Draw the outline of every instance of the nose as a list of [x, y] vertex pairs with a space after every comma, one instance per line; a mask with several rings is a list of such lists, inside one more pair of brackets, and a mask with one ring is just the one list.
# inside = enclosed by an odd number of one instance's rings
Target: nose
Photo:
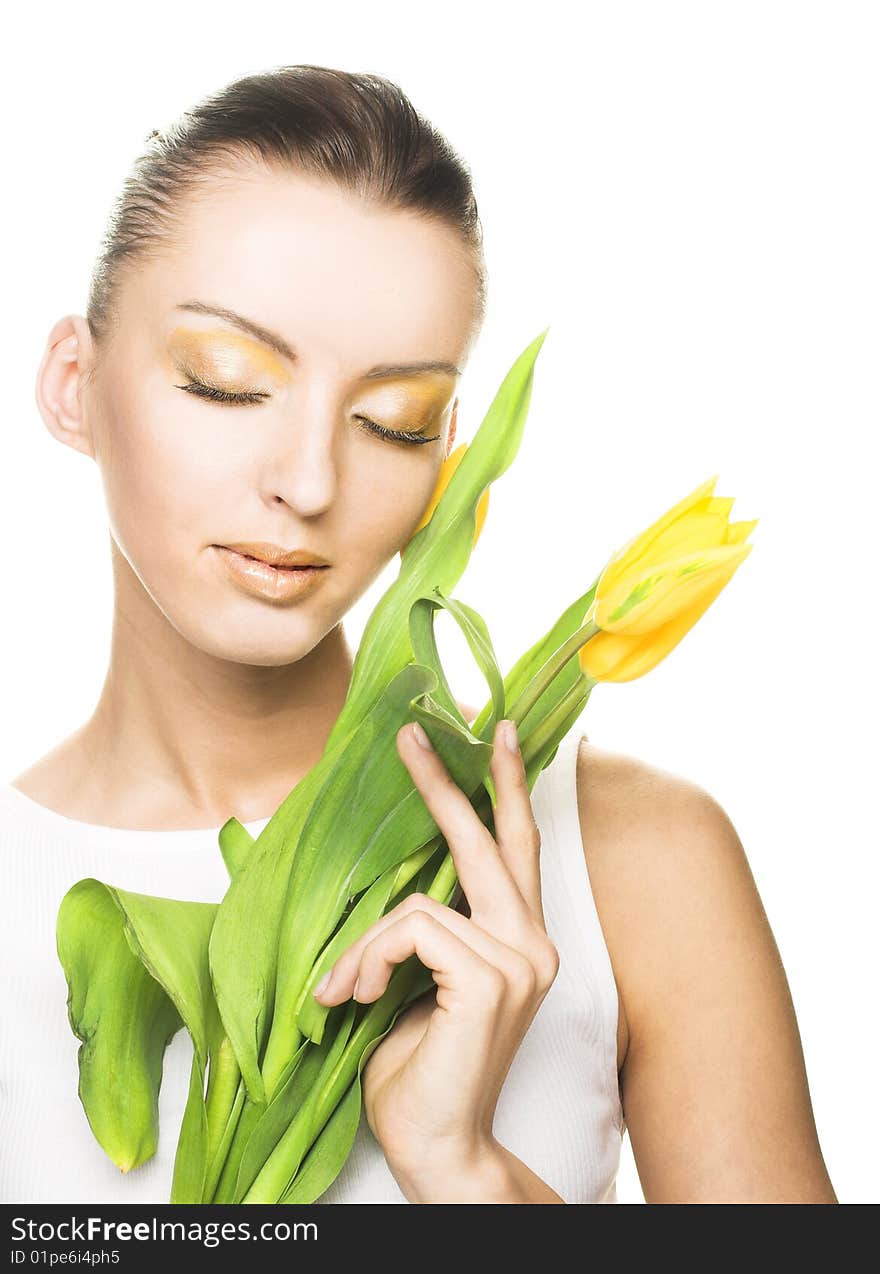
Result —
[[315, 517], [326, 511], [336, 496], [339, 480], [337, 471], [338, 405], [327, 400], [307, 402], [302, 400], [280, 419], [272, 440], [271, 451], [265, 466], [264, 486], [268, 502], [286, 504], [301, 517]]

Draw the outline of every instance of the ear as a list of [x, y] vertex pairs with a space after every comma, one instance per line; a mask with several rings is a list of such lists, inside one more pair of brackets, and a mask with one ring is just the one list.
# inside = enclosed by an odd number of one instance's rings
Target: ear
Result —
[[446, 459], [454, 448], [454, 441], [456, 433], [457, 423], [457, 413], [459, 400], [456, 396], [453, 406], [451, 415], [446, 447]]
[[81, 385], [92, 363], [94, 346], [86, 320], [76, 315], [68, 315], [58, 321], [51, 330], [38, 371], [35, 389], [36, 401], [44, 422], [50, 433], [61, 442], [96, 459], [94, 442], [83, 407]]

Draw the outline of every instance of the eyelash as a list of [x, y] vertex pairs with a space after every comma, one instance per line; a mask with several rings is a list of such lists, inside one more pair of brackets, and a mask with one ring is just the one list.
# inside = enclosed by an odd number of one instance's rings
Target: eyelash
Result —
[[438, 439], [441, 435], [428, 436], [417, 432], [396, 431], [390, 430], [367, 417], [360, 415], [355, 417], [367, 430], [387, 439], [413, 444], [424, 444]]
[[187, 383], [175, 387], [192, 393], [197, 396], [214, 401], [233, 404], [249, 404], [257, 402], [270, 396], [267, 391], [259, 391], [236, 393], [226, 391], [193, 379]]
[[[231, 405], [251, 405], [271, 396], [267, 391], [253, 391], [237, 393], [216, 388], [194, 379], [185, 384], [174, 386], [208, 400]], [[366, 430], [389, 440], [419, 445], [437, 440], [441, 435], [428, 436], [414, 431], [393, 431], [363, 415], [358, 415], [354, 418], [361, 423]]]

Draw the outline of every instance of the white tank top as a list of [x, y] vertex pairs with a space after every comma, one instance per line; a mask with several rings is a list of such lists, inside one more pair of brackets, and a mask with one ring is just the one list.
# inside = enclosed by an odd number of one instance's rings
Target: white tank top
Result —
[[[0, 785], [0, 1202], [168, 1203], [177, 1138], [188, 1089], [192, 1049], [188, 1033], [181, 1027], [166, 1049], [159, 1101], [159, 1144], [154, 1158], [123, 1176], [96, 1143], [77, 1094], [79, 1043], [67, 1023], [67, 985], [55, 949], [55, 924], [59, 903], [70, 886], [87, 875], [131, 891], [199, 901], [220, 901], [229, 883], [214, 829], [157, 831], [117, 829], [71, 819], [39, 804], [8, 783]], [[541, 871], [546, 927], [560, 954], [560, 967], [511, 1064], [496, 1107], [493, 1135], [569, 1203], [617, 1203], [615, 1184], [624, 1127], [616, 1067], [617, 989], [593, 898], [582, 846], [577, 804], [576, 759], [582, 729], [576, 724], [561, 741], [557, 754], [536, 780], [531, 801], [542, 836]], [[351, 1153], [320, 1203], [407, 1203], [363, 1114]], [[255, 837], [269, 820], [245, 824]]]

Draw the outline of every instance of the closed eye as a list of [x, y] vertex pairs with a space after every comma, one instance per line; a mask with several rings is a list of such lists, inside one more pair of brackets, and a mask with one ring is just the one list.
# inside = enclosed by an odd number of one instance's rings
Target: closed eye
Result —
[[400, 431], [390, 430], [367, 417], [359, 415], [354, 417], [367, 431], [372, 432], [384, 438], [408, 443], [421, 444], [437, 440], [442, 435], [429, 436], [416, 431]]
[[[186, 383], [175, 387], [210, 401], [231, 405], [249, 405], [257, 403], [272, 396], [268, 391], [228, 391], [192, 378]], [[368, 417], [362, 415], [358, 415], [353, 418], [367, 431], [388, 440], [418, 445], [438, 440], [442, 435], [426, 435], [418, 431], [403, 431], [391, 430]]]
[[227, 391], [192, 378], [188, 383], [175, 387], [212, 401], [239, 405], [256, 403], [272, 396], [266, 391], [251, 391], [237, 392]]

